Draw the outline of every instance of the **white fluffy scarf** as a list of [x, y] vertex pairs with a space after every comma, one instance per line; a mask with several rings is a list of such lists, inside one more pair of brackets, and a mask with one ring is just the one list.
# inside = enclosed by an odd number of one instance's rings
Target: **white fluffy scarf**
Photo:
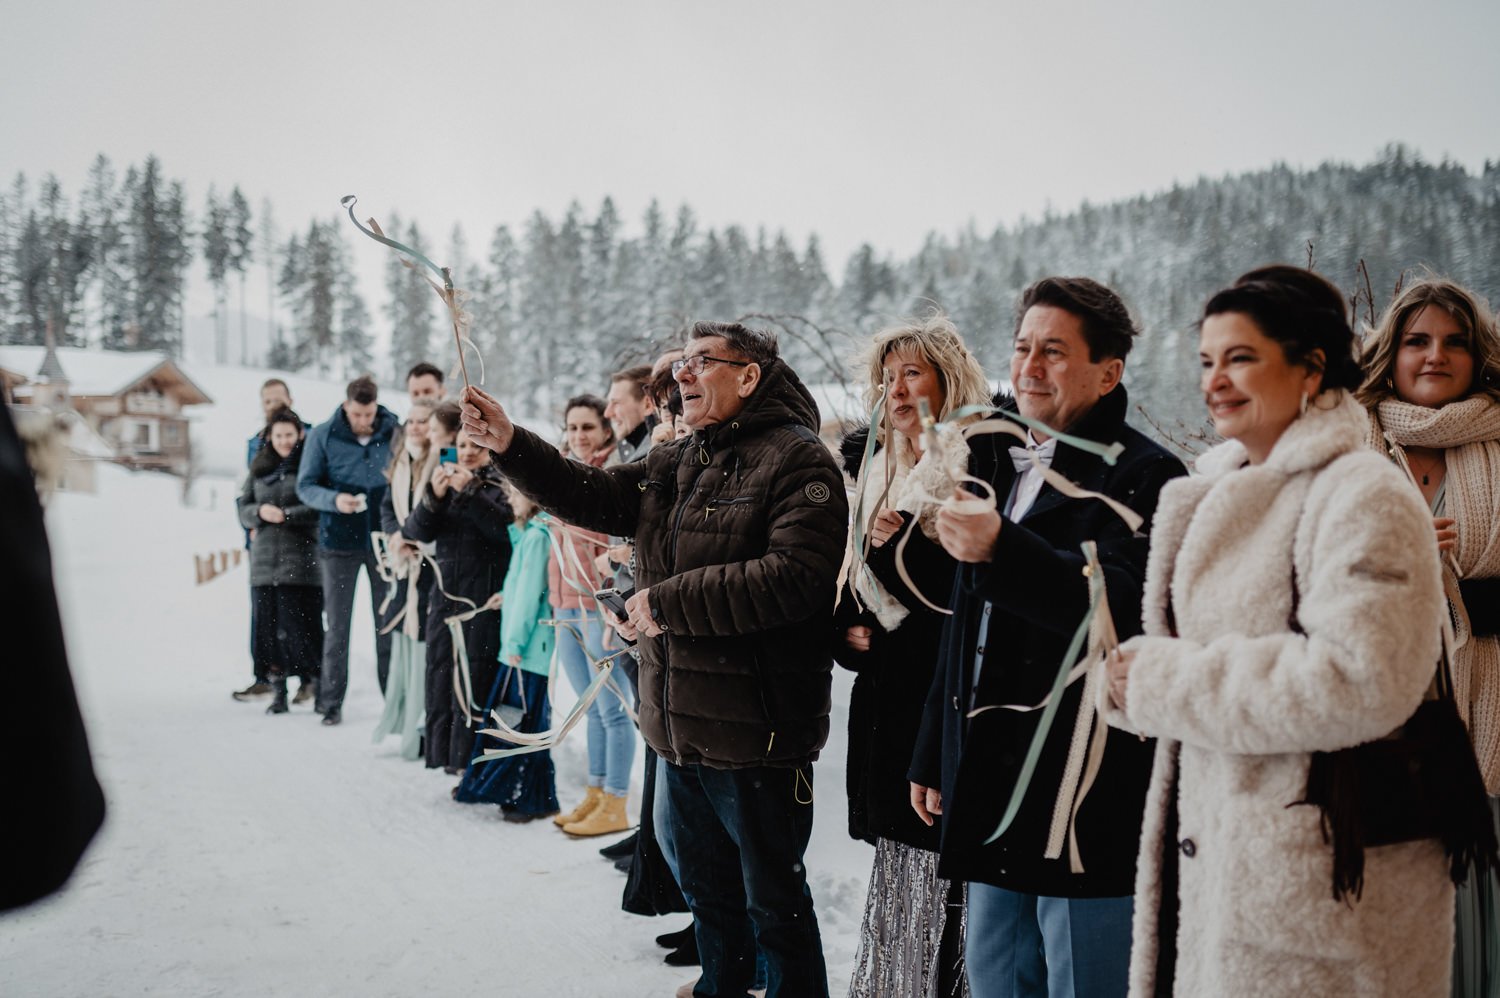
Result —
[[[931, 540], [937, 541], [936, 515], [939, 501], [952, 494], [956, 483], [967, 468], [969, 450], [959, 425], [939, 424], [936, 429], [940, 445], [914, 462], [913, 447], [904, 439], [897, 437], [893, 446], [883, 447], [862, 465], [856, 487], [854, 510], [865, 522], [863, 534], [868, 535], [868, 526], [879, 510], [886, 508], [914, 514], [919, 529]], [[889, 593], [863, 562], [863, 552], [857, 549], [855, 531], [851, 530], [839, 579], [840, 594], [846, 581], [851, 585], [859, 605], [869, 609], [886, 632], [894, 631], [910, 613], [904, 604]], [[898, 535], [889, 543], [897, 543]]]
[[1500, 637], [1473, 637], [1457, 580], [1500, 576], [1500, 404], [1486, 396], [1475, 396], [1434, 409], [1390, 399], [1379, 403], [1372, 417], [1371, 443], [1394, 456], [1408, 447], [1438, 448], [1446, 451], [1446, 515], [1454, 518], [1458, 537], [1457, 549], [1444, 559], [1444, 587], [1455, 618], [1456, 644], [1453, 660], [1456, 698], [1465, 714], [1488, 791], [1500, 796]]

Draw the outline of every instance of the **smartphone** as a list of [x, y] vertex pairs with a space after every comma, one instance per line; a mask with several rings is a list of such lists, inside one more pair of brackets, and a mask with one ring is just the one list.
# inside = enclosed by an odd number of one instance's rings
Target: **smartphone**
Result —
[[456, 446], [448, 446], [440, 449], [440, 464], [456, 464], [458, 459]]
[[619, 620], [623, 622], [629, 618], [626, 607], [626, 597], [618, 588], [607, 588], [595, 592], [594, 597], [599, 603], [610, 611]]

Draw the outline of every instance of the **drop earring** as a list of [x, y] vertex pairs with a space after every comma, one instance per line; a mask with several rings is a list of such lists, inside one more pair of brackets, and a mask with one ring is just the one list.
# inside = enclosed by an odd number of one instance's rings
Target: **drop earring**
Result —
[[1310, 394], [1304, 393], [1301, 397], [1299, 409], [1299, 417], [1304, 416], [1308, 410], [1310, 402]]

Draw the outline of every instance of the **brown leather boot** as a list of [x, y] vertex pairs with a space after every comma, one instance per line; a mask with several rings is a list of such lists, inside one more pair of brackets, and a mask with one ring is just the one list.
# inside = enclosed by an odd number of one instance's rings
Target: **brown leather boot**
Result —
[[626, 830], [630, 827], [629, 820], [626, 814], [626, 799], [625, 795], [617, 796], [605, 792], [601, 794], [598, 805], [583, 819], [564, 825], [563, 832], [576, 837], [587, 837], [615, 833]]
[[585, 799], [576, 807], [570, 811], [559, 814], [552, 819], [559, 828], [586, 818], [595, 809], [603, 795], [602, 787], [589, 786], [586, 790]]

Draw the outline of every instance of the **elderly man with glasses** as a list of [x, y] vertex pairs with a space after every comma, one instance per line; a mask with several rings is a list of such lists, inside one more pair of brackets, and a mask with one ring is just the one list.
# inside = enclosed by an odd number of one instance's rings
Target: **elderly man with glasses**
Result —
[[822, 996], [828, 993], [821, 942], [802, 859], [812, 827], [812, 765], [829, 731], [831, 657], [826, 635], [847, 528], [847, 504], [841, 474], [818, 434], [819, 414], [812, 396], [778, 354], [774, 335], [735, 323], [699, 322], [693, 326], [683, 357], [672, 364], [691, 436], [656, 447], [643, 461], [601, 470], [566, 461], [544, 439], [512, 425], [499, 403], [480, 389], [465, 390], [463, 420], [470, 437], [495, 452], [504, 475], [546, 509], [580, 527], [637, 538], [637, 591], [625, 603], [640, 651], [640, 726], [647, 743], [666, 761], [665, 781], [682, 890], [693, 912], [703, 969], [695, 995], [745, 994], [752, 984], [757, 944], [766, 956], [768, 995]]

